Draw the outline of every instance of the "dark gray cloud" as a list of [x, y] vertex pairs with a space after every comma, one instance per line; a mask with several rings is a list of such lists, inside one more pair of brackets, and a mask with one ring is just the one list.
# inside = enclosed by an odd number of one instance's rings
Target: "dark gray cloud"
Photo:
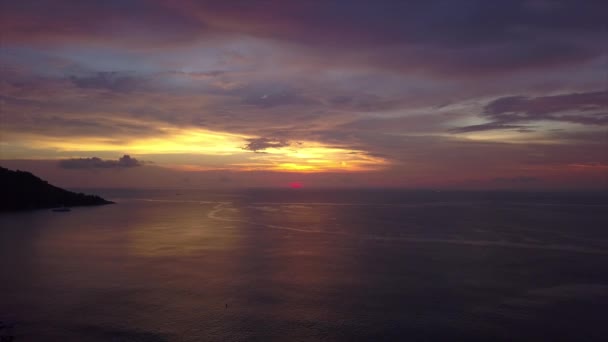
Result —
[[608, 11], [608, 2], [600, 0], [577, 1], [571, 0], [453, 1], [397, 1], [389, 0], [367, 1], [340, 0], [330, 1], [288, 1], [268, 0], [246, 1], [190, 1], [140, 0], [120, 1], [64, 0], [56, 1], [3, 1], [4, 20], [2, 24], [3, 38], [9, 41], [30, 40], [42, 41], [93, 40], [105, 44], [128, 42], [135, 46], [160, 45], [191, 42], [209, 37], [229, 37], [239, 34], [295, 44], [317, 51], [324, 62], [344, 64], [355, 61], [393, 70], [424, 70], [445, 74], [462, 74], [499, 72], [577, 63], [601, 56], [605, 39], [605, 15]]
[[594, 92], [563, 94], [559, 95], [535, 97], [515, 96], [503, 97], [493, 101], [486, 105], [484, 109], [483, 116], [496, 122], [502, 123], [528, 122], [541, 120], [558, 121], [591, 125], [604, 125], [608, 124], [608, 91], [598, 91]]
[[531, 98], [523, 96], [512, 96], [499, 98], [486, 105], [484, 109], [484, 114], [489, 117], [495, 118], [504, 121], [514, 120], [518, 121], [522, 119], [549, 116], [561, 112], [569, 111], [592, 112], [600, 111], [608, 106], [608, 91], [597, 91], [595, 92], [579, 93], [563, 94], [551, 96], [544, 96]]
[[63, 160], [59, 161], [59, 166], [66, 169], [110, 169], [129, 168], [142, 166], [142, 163], [138, 160], [129, 156], [130, 155], [125, 155], [116, 160], [105, 160], [97, 157], [87, 158], [76, 158]]
[[561, 129], [551, 130], [548, 134], [549, 137], [563, 141], [566, 141], [574, 143], [593, 143], [601, 145], [604, 145], [608, 143], [608, 130], [581, 131], [577, 131], [575, 132], [567, 130]]
[[172, 71], [167, 73], [169, 74], [178, 75], [188, 77], [195, 79], [202, 79], [215, 78], [223, 75], [227, 73], [226, 71], [222, 70], [213, 70], [209, 71], [194, 71], [190, 72], [180, 71]]
[[93, 0], [42, 0], [28, 1], [2, 1], [3, 19], [0, 23], [4, 40], [11, 41], [29, 40], [46, 42], [51, 41], [82, 40], [88, 43], [118, 43], [122, 45], [138, 46], [154, 44], [172, 44], [191, 41], [207, 32], [207, 25], [193, 16], [162, 1], [132, 0], [109, 0], [101, 2]]
[[[13, 107], [14, 99], [7, 98], [4, 103], [6, 112], [15, 112], [19, 109], [23, 110], [21, 115], [3, 116], [2, 125], [4, 129], [22, 132], [26, 132], [64, 138], [69, 137], [100, 136], [108, 138], [112, 137], [121, 139], [130, 138], [138, 136], [161, 136], [165, 133], [155, 125], [146, 121], [134, 122], [114, 121], [114, 117], [108, 115], [108, 118], [88, 117], [84, 111], [88, 110], [83, 106], [82, 114], [72, 113], [64, 108], [57, 108], [47, 102], [41, 101], [33, 101], [29, 106]], [[47, 114], [38, 112], [30, 113], [31, 108], [41, 107], [45, 106], [47, 111], [52, 112], [57, 112], [57, 114]], [[64, 109], [63, 114], [59, 111]], [[96, 106], [95, 110], [100, 110]]]
[[258, 90], [248, 95], [242, 100], [242, 104], [258, 106], [259, 107], [266, 108], [290, 105], [308, 105], [317, 103], [316, 101], [300, 94], [296, 91], [291, 89], [282, 89], [280, 90], [269, 90], [271, 91]]
[[492, 122], [489, 123], [459, 127], [448, 130], [453, 133], [464, 133], [484, 131], [495, 130], [516, 130], [522, 132], [528, 132], [532, 130], [528, 126], [520, 125], [503, 124], [503, 123]]
[[260, 138], [256, 138], [248, 139], [248, 143], [242, 149], [257, 152], [261, 152], [266, 149], [271, 148], [277, 148], [291, 146], [291, 143], [286, 140], [273, 138], [267, 138], [264, 137]]
[[602, 0], [591, 0], [582, 5], [578, 1], [570, 0], [542, 1], [521, 0], [494, 2], [475, 0], [463, 2], [449, 1], [395, 1], [391, 0], [365, 1], [344, 0], [309, 2], [271, 0], [267, 1], [248, 1], [224, 3], [215, 1], [201, 2], [191, 8], [207, 12], [208, 17], [231, 18], [247, 25], [239, 25], [240, 30], [263, 36], [270, 35], [296, 41], [309, 43], [322, 42], [330, 44], [391, 44], [403, 42], [460, 45], [464, 44], [475, 45], [486, 42], [531, 39], [525, 35], [537, 30], [556, 29], [570, 29], [583, 32], [601, 29], [605, 19], [601, 13], [608, 7]]
[[536, 177], [524, 176], [517, 176], [513, 177], [498, 177], [493, 179], [494, 182], [501, 183], [522, 184], [529, 183], [538, 182], [541, 180], [540, 179]]
[[608, 91], [597, 91], [593, 92], [564, 94], [549, 96], [532, 97], [520, 96], [509, 96], [496, 99], [485, 106], [481, 117], [492, 121], [488, 123], [454, 128], [449, 131], [456, 133], [491, 130], [521, 130], [528, 131], [529, 128], [518, 123], [528, 123], [536, 121], [554, 121], [599, 126], [608, 125]]
[[451, 74], [474, 76], [481, 74], [550, 67], [579, 63], [602, 55], [602, 40], [606, 39], [604, 31], [604, 14], [608, 9], [606, 2], [590, 0], [583, 5], [579, 2], [566, 0], [548, 2], [529, 0], [490, 2], [481, 0], [465, 1], [361, 1], [339, 0], [329, 2], [251, 1], [225, 4], [221, 2], [205, 2], [189, 7], [206, 18], [223, 20], [223, 29], [235, 30], [245, 34], [294, 43], [320, 51], [326, 64], [335, 61], [341, 64], [354, 62], [392, 70], [423, 71], [444, 75]]
[[134, 90], [144, 84], [144, 80], [142, 78], [123, 73], [115, 72], [97, 72], [90, 75], [82, 76], [72, 76], [69, 78], [72, 83], [78, 87], [82, 88], [103, 89], [119, 92], [129, 92]]
[[367, 118], [355, 120], [339, 126], [336, 129], [358, 131], [370, 131], [400, 133], [405, 133], [436, 132], [442, 130], [442, 126], [448, 122], [462, 117], [462, 114], [454, 113], [428, 113], [398, 117], [380, 118]]
[[333, 96], [326, 100], [327, 105], [339, 110], [346, 110], [360, 112], [370, 112], [390, 110], [400, 108], [398, 107], [403, 107], [406, 102], [402, 99], [396, 98], [383, 98], [377, 95], [363, 94], [359, 94], [357, 95], [341, 95]]

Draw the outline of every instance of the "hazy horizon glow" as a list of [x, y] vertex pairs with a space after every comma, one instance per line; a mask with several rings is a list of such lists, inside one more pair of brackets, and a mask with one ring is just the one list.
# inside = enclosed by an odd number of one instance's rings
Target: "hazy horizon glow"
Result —
[[262, 186], [286, 186], [295, 181], [312, 186], [555, 189], [608, 189], [608, 62], [604, 13], [608, 11], [604, 1], [522, 0], [505, 2], [373, 1], [192, 1], [143, 0], [61, 1], [2, 1], [0, 72], [0, 166], [30, 170], [60, 185], [114, 187], [119, 185], [174, 187], [206, 186], [237, 187], [253, 183]]

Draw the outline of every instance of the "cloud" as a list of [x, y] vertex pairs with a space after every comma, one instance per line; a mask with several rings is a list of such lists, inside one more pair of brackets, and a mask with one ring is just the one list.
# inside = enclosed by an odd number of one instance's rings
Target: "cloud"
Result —
[[280, 139], [268, 138], [263, 137], [257, 138], [247, 139], [248, 143], [242, 149], [256, 152], [260, 152], [266, 149], [271, 148], [278, 148], [292, 146], [288, 141]]
[[604, 145], [608, 139], [608, 131], [601, 129], [588, 131], [572, 131], [560, 129], [548, 132], [548, 136], [552, 138], [573, 143], [588, 143], [593, 144]]
[[[596, 12], [607, 7], [600, 1], [591, 1], [585, 7], [572, 0], [560, 1], [550, 8], [539, 6], [530, 6], [530, 1], [525, 0], [491, 3], [481, 0], [475, 0], [464, 3], [448, 1], [414, 1], [402, 2], [389, 0], [367, 1], [335, 0], [337, 1], [308, 3], [279, 1], [246, 1], [234, 3], [185, 1], [182, 7], [204, 19], [215, 26], [265, 37], [272, 36], [307, 43], [322, 41], [331, 44], [344, 40], [343, 44], [418, 42], [441, 44], [477, 44], [495, 40], [506, 41], [526, 38], [524, 33], [540, 29], [560, 27], [584, 31], [602, 28], [604, 16]], [[520, 24], [519, 30], [514, 29], [513, 24]]]
[[242, 100], [242, 104], [252, 105], [264, 108], [289, 105], [307, 105], [317, 103], [314, 101], [306, 97], [289, 90], [281, 90], [283, 91], [274, 92], [253, 94], [248, 96]]
[[77, 158], [62, 160], [59, 162], [59, 166], [66, 169], [111, 169], [130, 168], [142, 166], [142, 163], [138, 160], [129, 156], [130, 155], [125, 155], [116, 160], [104, 160], [100, 158], [96, 157], [88, 158]]
[[420, 114], [396, 117], [382, 118], [367, 118], [355, 120], [339, 126], [338, 129], [358, 131], [370, 131], [398, 133], [403, 133], [408, 132], [412, 133], [429, 132], [436, 132], [442, 130], [442, 126], [451, 121], [461, 118], [464, 115], [456, 113], [434, 113], [430, 112], [428, 113]]
[[380, 68], [403, 72], [422, 71], [442, 75], [474, 76], [535, 68], [544, 68], [581, 63], [602, 55], [604, 17], [598, 13], [606, 13], [608, 6], [600, 1], [591, 1], [584, 6], [574, 1], [560, 1], [554, 6], [531, 6], [529, 1], [506, 1], [491, 3], [482, 0], [462, 2], [446, 1], [358, 1], [341, 0], [328, 2], [287, 2], [281, 1], [259, 2], [253, 1], [225, 4], [218, 2], [197, 3], [189, 1], [183, 6], [216, 29], [297, 45], [316, 52], [323, 63], [371, 65]]
[[575, 93], [536, 97], [516, 96], [510, 96], [502, 97], [492, 101], [485, 106], [481, 116], [492, 121], [488, 123], [454, 128], [449, 131], [456, 133], [493, 130], [519, 130], [529, 131], [529, 127], [517, 124], [539, 121], [551, 121], [600, 126], [608, 125], [608, 91], [594, 91], [596, 92]]
[[563, 94], [551, 96], [544, 96], [531, 98], [523, 96], [515, 96], [503, 97], [493, 101], [485, 106], [483, 116], [501, 123], [525, 122], [542, 120], [557, 121], [582, 124], [585, 125], [608, 125], [608, 112], [605, 111], [608, 104], [608, 91], [598, 91], [594, 92]]
[[[602, 53], [605, 39], [604, 20], [608, 2], [590, 0], [582, 7], [578, 1], [559, 0], [467, 1], [306, 1], [254, 0], [249, 1], [139, 0], [44, 0], [3, 2], [3, 46], [0, 97], [3, 106], [0, 129], [11, 156], [65, 158], [86, 153], [97, 157], [62, 161], [62, 168], [120, 168], [118, 160], [104, 160], [126, 150], [166, 166], [176, 162], [175, 157], [152, 152], [178, 145], [193, 155], [180, 160], [185, 166], [188, 157], [200, 161], [201, 167], [235, 169], [241, 158], [267, 162], [275, 151], [292, 153], [296, 140], [356, 151], [356, 155], [390, 160], [392, 171], [378, 175], [378, 179], [417, 180], [475, 177], [487, 180], [496, 176], [526, 174], [530, 163], [539, 168], [598, 161], [605, 163], [605, 128], [608, 121], [606, 94], [601, 74], [605, 69]], [[228, 148], [239, 157], [200, 156], [208, 152], [182, 134], [202, 131], [232, 134], [239, 139], [208, 143], [214, 147]], [[534, 129], [534, 134], [492, 134], [492, 131], [524, 132]], [[119, 173], [146, 173], [149, 167]]]
[[301, 94], [296, 90], [289, 87], [278, 84], [260, 84], [253, 87], [252, 86], [239, 89], [233, 93], [236, 95], [244, 96], [241, 103], [247, 105], [251, 105], [263, 108], [267, 108], [280, 106], [299, 105], [310, 105], [318, 102], [306, 96]]
[[407, 104], [411, 104], [412, 100], [410, 99], [403, 99], [403, 95], [396, 97], [388, 97], [390, 96], [383, 97], [373, 94], [368, 94], [363, 93], [355, 95], [349, 95], [341, 94], [343, 95], [330, 96], [325, 102], [330, 106], [339, 110], [345, 110], [357, 112], [375, 112], [398, 109], [398, 108], [403, 107]]
[[226, 74], [226, 71], [220, 70], [212, 70], [210, 71], [194, 71], [190, 72], [180, 71], [172, 71], [168, 72], [168, 74], [172, 74], [174, 75], [187, 77], [196, 80], [206, 80], [216, 78], [225, 74]]
[[105, 44], [109, 43], [132, 46], [145, 46], [164, 44], [186, 43], [202, 36], [207, 32], [205, 23], [160, 1], [130, 0], [107, 0], [102, 3], [92, 0], [42, 0], [38, 1], [2, 1], [3, 19], [0, 23], [0, 28], [3, 33], [3, 40], [10, 43], [15, 42], [31, 41], [43, 43], [53, 42], [60, 43], [80, 41], [86, 44]]
[[140, 78], [122, 73], [114, 72], [96, 72], [91, 75], [83, 76], [70, 76], [71, 82], [78, 87], [82, 88], [103, 89], [119, 92], [129, 92], [136, 89], [138, 86], [142, 85], [144, 81]]
[[522, 132], [526, 132], [530, 131], [529, 126], [519, 125], [513, 125], [493, 122], [489, 123], [459, 127], [448, 130], [453, 133], [464, 133], [484, 131], [495, 130], [516, 130]]
[[304, 49], [309, 58], [314, 55], [317, 62], [341, 66], [351, 64], [364, 65], [404, 72], [423, 71], [445, 75], [452, 74], [461, 76], [577, 64], [601, 56], [603, 49], [605, 14], [608, 8], [605, 1], [587, 1], [583, 7], [578, 1], [556, 1], [553, 6], [540, 5], [528, 0], [489, 2], [481, 0], [463, 2], [447, 1], [362, 1], [342, 0], [324, 2], [260, 0], [223, 3], [219, 1], [109, 0], [101, 2], [89, 0], [44, 0], [40, 1], [10, 1], [3, 3], [4, 17], [0, 27], [4, 41], [46, 43], [53, 42], [127, 46], [131, 48], [174, 46], [186, 46], [195, 42], [206, 42], [209, 38], [229, 40], [238, 37], [253, 37]]
[[569, 111], [574, 111], [587, 113], [600, 111], [608, 106], [608, 91], [598, 91], [594, 92], [563, 94], [551, 96], [544, 96], [531, 98], [523, 96], [514, 96], [504, 97], [494, 100], [484, 107], [484, 113], [485, 116], [503, 121], [519, 121], [538, 118], [559, 118], [552, 116], [557, 113]]
[[541, 180], [540, 179], [536, 177], [524, 176], [516, 176], [514, 177], [502, 177], [494, 178], [493, 181], [499, 183], [527, 183], [538, 182]]

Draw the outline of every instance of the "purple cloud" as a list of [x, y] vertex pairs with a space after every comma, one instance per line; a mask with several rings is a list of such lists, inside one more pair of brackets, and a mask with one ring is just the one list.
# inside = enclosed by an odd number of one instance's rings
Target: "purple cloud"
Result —
[[144, 84], [144, 80], [127, 74], [115, 72], [96, 72], [91, 75], [83, 76], [70, 76], [70, 81], [79, 88], [105, 89], [117, 92], [128, 92], [134, 90], [141, 85]]
[[540, 121], [554, 121], [599, 126], [608, 125], [608, 113], [605, 109], [608, 105], [608, 91], [598, 91], [597, 92], [577, 93], [535, 97], [517, 96], [502, 97], [491, 102], [485, 106], [481, 116], [492, 121], [488, 123], [454, 128], [449, 131], [456, 133], [491, 130], [522, 130], [527, 131], [529, 127], [516, 124]]
[[449, 131], [453, 133], [464, 133], [484, 131], [497, 130], [516, 130], [522, 132], [527, 132], [532, 131], [528, 126], [520, 125], [503, 124], [503, 123], [492, 122], [490, 123], [480, 124], [476, 125], [472, 125], [450, 129]]
[[111, 169], [130, 168], [142, 166], [142, 163], [138, 160], [129, 156], [130, 155], [125, 155], [116, 160], [104, 160], [100, 158], [96, 157], [88, 158], [76, 158], [63, 160], [59, 161], [59, 166], [66, 169]]
[[608, 91], [597, 91], [599, 92], [576, 93], [537, 97], [531, 98], [523, 96], [519, 96], [503, 97], [493, 101], [485, 106], [483, 115], [487, 118], [501, 122], [522, 122], [540, 120], [544, 120], [559, 121], [592, 125], [603, 125], [608, 124], [608, 113], [605, 109], [608, 104]]
[[256, 138], [248, 139], [248, 143], [242, 149], [257, 152], [261, 152], [266, 149], [271, 148], [275, 148], [286, 147], [292, 145], [287, 141], [282, 139], [268, 138], [263, 137], [261, 138]]

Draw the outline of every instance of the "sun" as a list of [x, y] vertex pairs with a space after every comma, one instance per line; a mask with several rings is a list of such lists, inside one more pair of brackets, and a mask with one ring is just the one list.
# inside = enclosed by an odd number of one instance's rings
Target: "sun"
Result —
[[300, 182], [293, 182], [289, 183], [289, 186], [293, 189], [298, 189], [302, 188], [303, 184]]

